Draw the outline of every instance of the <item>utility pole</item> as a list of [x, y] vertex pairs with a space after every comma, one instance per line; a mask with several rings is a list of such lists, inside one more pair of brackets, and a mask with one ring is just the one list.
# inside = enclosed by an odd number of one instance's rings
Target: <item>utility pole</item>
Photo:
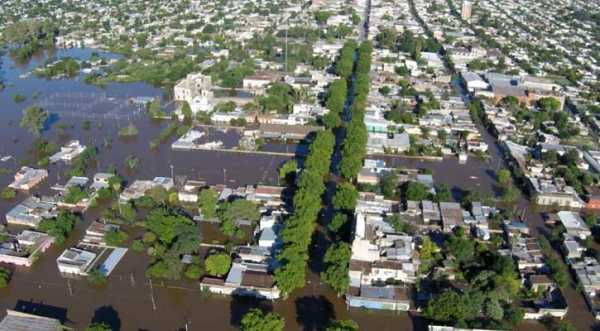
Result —
[[174, 178], [174, 168], [173, 164], [170, 164], [171, 176], [171, 178]]

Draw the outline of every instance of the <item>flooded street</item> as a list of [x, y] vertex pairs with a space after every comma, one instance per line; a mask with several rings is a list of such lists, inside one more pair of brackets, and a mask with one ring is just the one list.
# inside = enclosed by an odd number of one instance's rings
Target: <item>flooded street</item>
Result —
[[[151, 282], [143, 276], [149, 259], [146, 255], [129, 251], [110, 277], [107, 286], [100, 288], [92, 287], [86, 280], [66, 279], [59, 274], [55, 260], [64, 248], [54, 245], [30, 268], [17, 268], [8, 288], [0, 290], [0, 315], [8, 308], [61, 318], [69, 326], [82, 331], [89, 322], [96, 320], [109, 321], [114, 330], [187, 330], [206, 330], [235, 330], [239, 325], [242, 315], [252, 307], [259, 306], [274, 310], [286, 319], [286, 330], [322, 330], [330, 319], [354, 319], [363, 330], [391, 331], [426, 330], [426, 325], [420, 318], [404, 313], [347, 309], [344, 300], [319, 281], [318, 271], [311, 272], [306, 287], [287, 299], [274, 302], [216, 296], [203, 293], [196, 282]], [[277, 169], [290, 156], [255, 154], [241, 154], [212, 151], [173, 151], [170, 147], [173, 137], [155, 150], [150, 149], [149, 142], [158, 136], [168, 123], [150, 120], [144, 111], [137, 111], [135, 106], [126, 104], [123, 100], [134, 97], [160, 97], [168, 100], [163, 90], [142, 83], [110, 84], [103, 88], [87, 85], [81, 79], [48, 81], [30, 76], [24, 79], [18, 78], [46, 60], [41, 55], [25, 66], [16, 66], [8, 56], [3, 58], [2, 74], [8, 86], [0, 94], [0, 156], [12, 155], [12, 159], [0, 163], [0, 167], [10, 169], [9, 173], [0, 175], [0, 186], [4, 187], [10, 183], [16, 169], [22, 164], [36, 165], [31, 151], [35, 138], [19, 126], [22, 109], [37, 103], [31, 96], [39, 93], [38, 101], [52, 107], [52, 123], [42, 136], [59, 146], [71, 139], [79, 139], [82, 144], [99, 146], [97, 171], [104, 171], [112, 164], [127, 181], [171, 175], [171, 168], [175, 177], [204, 180], [209, 184], [227, 184], [231, 186], [278, 183]], [[493, 139], [486, 132], [484, 136], [490, 147], [491, 159], [486, 161], [471, 158], [466, 165], [459, 165], [456, 157], [440, 161], [423, 161], [398, 157], [385, 157], [390, 166], [431, 169], [436, 183], [445, 183], [454, 191], [469, 189], [492, 195], [494, 191], [494, 172], [502, 166], [500, 154]], [[581, 330], [589, 329], [594, 322], [581, 296], [573, 287], [565, 291], [570, 306], [568, 318]], [[31, 193], [46, 193], [53, 184], [65, 182], [66, 165], [50, 165], [48, 181]], [[99, 211], [92, 209], [85, 216], [85, 221], [79, 224], [66, 246], [78, 242], [89, 222], [97, 218]], [[61, 93], [80, 94], [80, 107], [66, 104], [61, 110]], [[20, 192], [15, 200], [0, 200], [0, 212], [2, 216], [27, 195]], [[118, 138], [118, 130], [132, 123], [140, 132], [135, 138]], [[298, 154], [300, 148], [288, 145], [266, 144], [269, 150]], [[89, 57], [91, 50], [68, 50], [56, 52], [57, 56]], [[528, 209], [528, 222], [534, 227], [544, 228], [540, 214]], [[131, 155], [138, 157], [141, 165], [134, 171], [127, 171], [123, 161]], [[520, 330], [536, 331], [545, 329], [539, 323], [528, 322], [521, 325]], [[20, 93], [27, 98], [24, 102], [14, 103], [13, 96]], [[90, 121], [89, 130], [83, 127], [86, 120]], [[221, 139], [230, 139], [228, 134], [222, 134]], [[64, 128], [63, 133], [56, 129], [60, 125]], [[123, 106], [114, 112], [115, 104]], [[526, 206], [524, 198], [520, 203]]]
[[[389, 330], [414, 330], [413, 320], [407, 313], [379, 312], [355, 310], [348, 311], [342, 297], [338, 298], [329, 288], [321, 284], [317, 273], [311, 273], [310, 282], [304, 290], [287, 299], [275, 303], [239, 298], [223, 297], [202, 293], [196, 282], [152, 283], [143, 276], [148, 263], [147, 255], [129, 252], [113, 272], [107, 285], [101, 288], [92, 287], [86, 280], [61, 278], [55, 260], [65, 247], [78, 242], [90, 222], [97, 218], [99, 211], [92, 209], [86, 213], [84, 222], [80, 223], [64, 247], [52, 246], [32, 268], [17, 267], [9, 287], [0, 291], [0, 311], [9, 308], [57, 317], [76, 330], [83, 330], [87, 324], [94, 320], [110, 321], [115, 330], [185, 330], [186, 322], [189, 330], [232, 330], [237, 328], [244, 313], [254, 306], [265, 306], [281, 314], [286, 320], [286, 330], [322, 330], [330, 319], [354, 318], [364, 329]], [[38, 56], [26, 65], [16, 66], [8, 56], [3, 58], [2, 73], [7, 86], [0, 94], [0, 112], [3, 119], [0, 123], [0, 156], [11, 155], [12, 159], [0, 163], [0, 167], [10, 169], [9, 173], [0, 176], [0, 186], [4, 187], [10, 183], [17, 168], [24, 164], [35, 165], [36, 161], [31, 151], [35, 138], [19, 126], [22, 110], [31, 105], [44, 105], [51, 113], [51, 122], [42, 137], [59, 146], [71, 139], [79, 139], [81, 144], [98, 146], [98, 163], [95, 170], [102, 171], [113, 165], [127, 181], [170, 175], [172, 164], [174, 177], [205, 180], [209, 184], [226, 183], [231, 186], [262, 184], [277, 184], [277, 169], [290, 156], [228, 153], [213, 151], [174, 151], [169, 147], [175, 138], [169, 139], [156, 150], [150, 149], [149, 142], [158, 136], [167, 123], [150, 120], [145, 112], [125, 103], [131, 97], [166, 97], [162, 90], [142, 83], [110, 84], [103, 88], [87, 85], [79, 78], [68, 80], [47, 80], [34, 77], [18, 78], [44, 62], [46, 57]], [[65, 174], [68, 166], [58, 164], [49, 166], [49, 179], [31, 193], [48, 194], [52, 185], [66, 181]], [[302, 146], [267, 143], [265, 150], [287, 153], [302, 153]], [[3, 215], [28, 195], [20, 192], [15, 200], [0, 200], [0, 214]], [[130, 124], [140, 130], [137, 136], [129, 138], [118, 138], [118, 130]], [[92, 50], [60, 50], [55, 55], [88, 58]], [[123, 162], [130, 154], [140, 158], [140, 166], [134, 171], [127, 171]], [[236, 134], [217, 132], [219, 139], [236, 139]], [[17, 93], [26, 97], [25, 102], [17, 103], [12, 99]], [[206, 228], [205, 235], [215, 237], [214, 229]], [[89, 121], [89, 128], [84, 128], [84, 121]]]

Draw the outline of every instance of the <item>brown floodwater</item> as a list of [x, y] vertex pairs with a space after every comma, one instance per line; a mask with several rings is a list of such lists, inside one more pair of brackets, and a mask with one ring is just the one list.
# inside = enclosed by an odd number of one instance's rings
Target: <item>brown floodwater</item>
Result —
[[[235, 330], [239, 325], [242, 315], [252, 307], [260, 307], [280, 313], [286, 319], [286, 330], [323, 330], [331, 319], [354, 319], [363, 330], [426, 330], [426, 324], [417, 314], [348, 309], [343, 300], [320, 282], [317, 268], [310, 269], [307, 285], [287, 299], [274, 302], [204, 294], [195, 282], [151, 282], [143, 276], [149, 259], [145, 254], [128, 252], [111, 275], [107, 286], [98, 288], [81, 279], [65, 279], [59, 274], [55, 260], [65, 247], [52, 246], [31, 269], [16, 267], [9, 287], [0, 291], [0, 315], [8, 308], [57, 317], [76, 330], [83, 330], [90, 321], [106, 321], [116, 330], [187, 330], [229, 330]], [[164, 91], [141, 83], [113, 84], [101, 88], [84, 84], [80, 79], [47, 81], [31, 77], [24, 79], [17, 78], [46, 60], [41, 56], [28, 63], [16, 66], [7, 56], [3, 58], [2, 76], [7, 86], [0, 94], [0, 156], [13, 155], [13, 159], [0, 165], [11, 170], [10, 174], [0, 176], [0, 188], [8, 185], [19, 164], [35, 164], [30, 151], [35, 138], [18, 126], [23, 108], [40, 101], [54, 110], [50, 127], [42, 135], [58, 145], [76, 137], [83, 143], [99, 147], [97, 170], [102, 171], [110, 165], [115, 166], [127, 181], [171, 175], [171, 164], [175, 177], [206, 180], [209, 184], [226, 183], [230, 186], [277, 183], [277, 167], [290, 157], [281, 156], [225, 153], [213, 151], [171, 151], [172, 138], [157, 150], [151, 150], [149, 144], [167, 124], [150, 120], [134, 106], [123, 106], [123, 99], [139, 96], [165, 97]], [[456, 192], [466, 188], [494, 194], [494, 171], [503, 166], [492, 137], [485, 135], [492, 149], [491, 159], [486, 161], [470, 159], [466, 165], [459, 165], [456, 159], [450, 158], [440, 162], [389, 157], [385, 159], [393, 166], [432, 169], [436, 183], [447, 183]], [[568, 318], [581, 330], [590, 329], [594, 322], [581, 297], [573, 287], [565, 291], [570, 307]], [[32, 193], [48, 193], [51, 185], [65, 180], [66, 165], [51, 165], [49, 180]], [[87, 225], [98, 216], [99, 210], [90, 210], [66, 245], [74, 244], [81, 238]], [[131, 123], [139, 129], [139, 136], [129, 139], [118, 139], [117, 130]], [[92, 50], [58, 50], [57, 56], [88, 57]], [[129, 154], [140, 158], [140, 166], [133, 171], [126, 170], [123, 161]], [[21, 192], [16, 200], [0, 202], [0, 216], [4, 214], [27, 195]], [[265, 148], [276, 151], [301, 152], [298, 146], [271, 144]], [[535, 322], [525, 322], [518, 329], [531, 331], [544, 330], [543, 326]], [[538, 214], [529, 209], [530, 225], [543, 226]], [[217, 232], [205, 225], [206, 237], [219, 241]], [[18, 93], [28, 97], [25, 102], [15, 103], [12, 97]], [[323, 251], [320, 240], [314, 240], [313, 252]], [[67, 137], [57, 129], [58, 123], [65, 123]], [[85, 120], [91, 121], [90, 130], [82, 129]], [[32, 99], [33, 93], [41, 93], [37, 101]], [[76, 108], [65, 100], [81, 103]], [[223, 139], [236, 139], [224, 133]], [[72, 99], [63, 98], [71, 92]]]

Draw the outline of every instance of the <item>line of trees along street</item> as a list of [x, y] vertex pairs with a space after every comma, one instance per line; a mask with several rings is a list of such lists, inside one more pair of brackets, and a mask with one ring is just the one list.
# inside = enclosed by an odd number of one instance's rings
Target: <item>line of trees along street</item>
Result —
[[[350, 138], [346, 144], [346, 153], [357, 153], [352, 161], [360, 164], [354, 175], [348, 170], [349, 178], [355, 177], [359, 170], [365, 153], [366, 137], [366, 129], [363, 122], [365, 104], [369, 86], [368, 75], [370, 68], [370, 54], [372, 50], [370, 44], [364, 44], [357, 48], [357, 43], [353, 40], [345, 43], [335, 64], [335, 71], [341, 77], [330, 84], [325, 103], [330, 112], [322, 119], [327, 129], [317, 134], [309, 149], [309, 153], [304, 163], [304, 167], [296, 182], [297, 186], [293, 201], [294, 212], [287, 220], [282, 235], [284, 243], [284, 248], [278, 256], [278, 261], [282, 264], [275, 272], [275, 278], [279, 288], [285, 297], [295, 289], [303, 287], [306, 280], [306, 268], [309, 257], [309, 248], [314, 230], [317, 224], [317, 219], [322, 207], [322, 197], [326, 190], [325, 178], [329, 173], [332, 157], [335, 147], [335, 136], [331, 129], [342, 126], [342, 116], [348, 95], [348, 82], [351, 82], [354, 75], [355, 92], [353, 98], [355, 103], [359, 100], [360, 106], [353, 105], [353, 116], [357, 118], [349, 124], [349, 134], [358, 135], [359, 139]], [[329, 265], [339, 260], [347, 262], [350, 254], [349, 244], [345, 243], [328, 254]], [[352, 205], [352, 201], [347, 202], [347, 197], [356, 201], [355, 194], [344, 194], [338, 196], [338, 203], [345, 206]], [[358, 57], [355, 62], [355, 54], [358, 48]], [[338, 271], [331, 276], [337, 277]]]
[[325, 191], [325, 178], [328, 174], [336, 138], [330, 130], [325, 130], [317, 133], [309, 148], [309, 152], [304, 163], [304, 167], [299, 176], [293, 200], [294, 213], [287, 219], [282, 235], [284, 247], [277, 258], [281, 265], [275, 272], [275, 278], [278, 286], [285, 297], [295, 289], [304, 287], [306, 279], [306, 268], [309, 257], [309, 248], [317, 222], [317, 218], [322, 206], [322, 196]]
[[[350, 282], [349, 277], [349, 263], [352, 253], [350, 242], [351, 238], [349, 234], [348, 222], [353, 216], [358, 197], [358, 191], [353, 182], [362, 167], [363, 160], [366, 155], [366, 147], [368, 135], [364, 120], [364, 116], [370, 84], [369, 77], [371, 62], [372, 47], [370, 42], [365, 42], [356, 48], [357, 55], [354, 67], [352, 84], [353, 92], [351, 96], [352, 104], [350, 108], [350, 120], [347, 122], [345, 136], [342, 143], [341, 160], [339, 167], [339, 172], [346, 181], [338, 184], [332, 200], [332, 204], [335, 211], [328, 228], [336, 238], [336, 244], [330, 246], [324, 257], [325, 270], [321, 274], [322, 280], [332, 288], [339, 295], [345, 294], [348, 290]], [[344, 238], [348, 241], [339, 240]]]
[[370, 42], [364, 42], [357, 49], [358, 56], [355, 67], [354, 94], [353, 103], [350, 109], [351, 113], [351, 119], [346, 128], [346, 134], [342, 148], [342, 159], [339, 166], [340, 174], [346, 179], [351, 181], [355, 179], [362, 166], [362, 162], [366, 154], [366, 147], [368, 136], [367, 130], [364, 121], [364, 116], [370, 83], [369, 78], [369, 74], [371, 63], [372, 46]]

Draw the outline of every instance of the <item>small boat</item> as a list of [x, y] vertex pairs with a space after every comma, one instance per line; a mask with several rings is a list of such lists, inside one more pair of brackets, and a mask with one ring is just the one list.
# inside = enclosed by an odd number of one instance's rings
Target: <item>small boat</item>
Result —
[[10, 155], [2, 157], [0, 159], [1, 162], [6, 162], [12, 159], [12, 156]]

